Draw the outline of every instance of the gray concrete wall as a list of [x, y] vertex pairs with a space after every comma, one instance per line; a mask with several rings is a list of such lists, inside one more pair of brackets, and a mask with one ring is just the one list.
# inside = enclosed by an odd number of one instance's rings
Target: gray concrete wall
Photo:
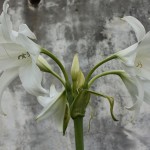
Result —
[[[85, 74], [92, 66], [107, 56], [122, 49], [123, 49], [132, 44], [136, 41], [135, 35], [131, 27], [126, 23], [121, 21], [120, 18], [126, 15], [131, 15], [137, 17], [144, 25], [147, 31], [150, 30], [150, 22], [148, 19], [150, 16], [150, 0], [65, 0], [43, 0], [38, 9], [30, 9], [26, 0], [10, 0], [10, 6], [9, 13], [11, 14], [14, 27], [17, 31], [19, 23], [26, 23], [37, 36], [37, 43], [50, 50], [59, 57], [65, 66], [68, 72], [70, 72], [70, 70], [72, 59], [75, 53], [78, 52], [81, 66]], [[84, 121], [85, 146], [85, 150], [150, 150], [150, 106], [143, 104], [140, 115], [138, 118], [136, 123], [131, 123], [132, 114], [124, 109], [125, 105], [130, 103], [131, 99], [125, 87], [119, 78], [114, 76], [108, 76], [103, 78], [102, 78], [96, 83], [92, 87], [94, 90], [103, 92], [109, 95], [114, 96], [115, 100], [115, 113], [120, 122], [115, 123], [110, 117], [108, 103], [104, 99], [97, 97], [92, 97], [90, 104], [94, 109], [92, 110], [88, 108]], [[37, 114], [42, 110], [42, 107], [37, 103], [36, 98], [26, 93], [23, 88], [18, 77], [17, 79], [13, 81], [4, 93], [2, 104], [8, 116], [0, 116], [0, 150], [74, 150], [73, 125], [71, 121], [65, 136], [58, 132], [51, 119], [40, 122], [37, 123], [34, 119]], [[113, 61], [102, 66], [97, 72], [118, 68], [121, 66], [117, 61]], [[50, 83], [55, 83], [58, 89], [60, 87], [57, 80], [47, 74], [43, 81], [46, 88], [49, 88]], [[93, 110], [94, 115], [91, 124], [90, 132], [88, 129], [90, 115]], [[49, 60], [55, 71], [60, 72], [57, 66], [50, 60]], [[0, 0], [0, 12], [2, 9], [3, 0]]]

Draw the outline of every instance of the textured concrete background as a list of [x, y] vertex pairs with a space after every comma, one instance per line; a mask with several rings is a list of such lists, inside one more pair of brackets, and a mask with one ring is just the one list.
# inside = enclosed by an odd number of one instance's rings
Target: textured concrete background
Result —
[[[26, 23], [37, 36], [37, 43], [50, 50], [60, 58], [69, 73], [70, 70], [72, 59], [75, 53], [78, 52], [79, 54], [80, 63], [84, 73], [87, 73], [92, 66], [107, 56], [124, 48], [132, 44], [136, 41], [135, 35], [131, 27], [126, 23], [120, 20], [120, 17], [127, 15], [131, 15], [137, 17], [144, 25], [147, 31], [150, 30], [150, 22], [148, 19], [150, 16], [150, 0], [65, 0], [42, 0], [39, 8], [35, 9], [28, 6], [27, 0], [10, 0], [10, 6], [9, 13], [11, 14], [14, 27], [17, 31], [19, 23]], [[95, 109], [88, 109], [86, 115], [84, 124], [85, 142], [85, 150], [150, 150], [150, 106], [143, 104], [140, 115], [135, 124], [131, 122], [132, 113], [128, 112], [124, 109], [125, 105], [130, 103], [131, 99], [126, 90], [125, 87], [119, 78], [114, 76], [109, 76], [102, 78], [96, 83], [92, 87], [94, 90], [103, 92], [109, 95], [114, 96], [115, 100], [115, 113], [120, 122], [116, 122], [112, 121], [109, 112], [108, 102], [101, 98], [93, 96], [90, 105]], [[37, 103], [36, 98], [26, 93], [21, 85], [20, 80], [17, 78], [7, 89], [4, 94], [2, 104], [8, 116], [0, 116], [0, 150], [74, 150], [73, 126], [71, 121], [67, 130], [67, 134], [64, 136], [57, 131], [51, 119], [40, 122], [37, 123], [33, 118], [41, 111], [42, 107]], [[103, 65], [96, 73], [106, 70], [120, 68], [120, 64], [116, 61]], [[57, 80], [50, 76], [46, 75], [43, 82], [47, 89], [51, 83], [55, 83], [58, 89], [60, 86]], [[88, 131], [89, 121], [91, 112], [94, 114], [91, 123], [90, 131]], [[58, 67], [50, 60], [49, 60], [54, 70], [59, 73]], [[0, 0], [0, 11], [2, 8], [3, 0]]]

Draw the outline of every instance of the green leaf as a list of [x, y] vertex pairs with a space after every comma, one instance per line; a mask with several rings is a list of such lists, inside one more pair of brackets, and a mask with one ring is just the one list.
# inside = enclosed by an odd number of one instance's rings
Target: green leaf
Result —
[[64, 118], [63, 125], [63, 135], [65, 135], [66, 129], [67, 129], [70, 118], [70, 111], [69, 104], [67, 102], [66, 106]]

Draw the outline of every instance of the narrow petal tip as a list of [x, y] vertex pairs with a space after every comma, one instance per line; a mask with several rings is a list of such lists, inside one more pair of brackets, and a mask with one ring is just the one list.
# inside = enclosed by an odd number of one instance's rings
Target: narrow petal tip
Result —
[[3, 10], [6, 14], [9, 7], [9, 3], [8, 5], [9, 0], [5, 0], [5, 1], [3, 5]]

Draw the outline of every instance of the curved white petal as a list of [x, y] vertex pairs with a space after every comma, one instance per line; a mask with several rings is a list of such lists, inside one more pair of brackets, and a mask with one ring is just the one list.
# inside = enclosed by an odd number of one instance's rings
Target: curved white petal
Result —
[[54, 99], [50, 98], [51, 97], [38, 96], [37, 99], [41, 106], [42, 105], [44, 107], [48, 106], [48, 103], [49, 105], [51, 101], [52, 103]]
[[38, 67], [37, 68], [36, 64], [32, 63], [27, 63], [27, 64], [21, 67], [20, 66], [19, 72], [19, 76], [21, 80], [22, 84], [26, 91], [33, 95], [37, 96], [44, 95], [48, 93], [41, 85], [42, 78], [42, 74]]
[[10, 17], [7, 13], [8, 7], [9, 7], [8, 2], [8, 0], [6, 0], [3, 5], [3, 11], [1, 15], [1, 22], [2, 32], [4, 37], [7, 41], [11, 41], [10, 37], [11, 35], [12, 25], [12, 21], [11, 23]]
[[131, 25], [135, 32], [138, 42], [142, 40], [146, 33], [144, 26], [142, 25], [140, 21], [135, 18], [131, 16], [128, 16], [121, 18], [126, 21]]
[[36, 36], [35, 35], [29, 28], [26, 24], [21, 24], [19, 27], [19, 33], [21, 33], [28, 37], [32, 39], [36, 39]]
[[143, 102], [144, 96], [144, 92], [142, 82], [140, 81], [141, 80], [135, 77], [132, 77], [127, 74], [123, 74], [122, 79], [131, 96], [133, 102], [133, 106], [129, 107], [125, 107], [130, 110], [134, 110], [138, 109], [138, 108], [141, 104]]
[[65, 111], [66, 105], [66, 101], [65, 92], [63, 91], [60, 95], [60, 96], [56, 98], [51, 101], [50, 102], [42, 111], [36, 118], [37, 120], [41, 120], [45, 119], [49, 117], [52, 117], [54, 119], [57, 126], [60, 131], [64, 130], [63, 129], [63, 123]]
[[9, 6], [8, 1], [9, 3], [9, 0], [5, 0], [3, 4], [3, 10], [6, 14], [7, 13]]
[[123, 50], [116, 53], [117, 56], [122, 60], [125, 65], [130, 66], [134, 66], [134, 63], [137, 52], [138, 43], [136, 43], [131, 46]]
[[[5, 89], [18, 75], [18, 68], [13, 68], [8, 70], [5, 71], [5, 73], [4, 71], [0, 77], [0, 102], [2, 100], [2, 96]], [[3, 113], [4, 113], [2, 109], [1, 104], [0, 105], [0, 112]]]
[[[133, 81], [135, 82], [134, 83], [136, 86], [138, 91], [136, 92], [139, 92], [137, 94], [133, 93], [132, 92], [132, 96], [133, 94], [137, 95], [138, 94], [138, 96], [136, 96], [137, 100], [133, 105], [134, 106], [128, 107], [126, 108], [129, 110], [133, 110], [131, 111], [135, 110], [140, 109], [141, 104], [142, 105], [144, 98], [144, 93], [143, 86], [141, 85], [143, 85], [141, 81], [139, 80], [141, 79], [137, 79]], [[132, 88], [134, 87], [127, 87], [131, 89]]]
[[50, 87], [50, 92], [49, 97], [46, 97], [40, 96], [37, 98], [39, 103], [44, 107], [45, 107], [49, 104], [57, 99], [58, 99], [58, 96], [59, 98], [62, 93], [57, 92], [55, 88], [55, 85], [52, 84]]
[[38, 45], [31, 40], [27, 37], [24, 35], [20, 33], [18, 33], [18, 35], [16, 39], [15, 38], [16, 41], [14, 42], [16, 42], [26, 49], [26, 51], [27, 51], [31, 54], [35, 55], [39, 55], [40, 49], [39, 45]]

